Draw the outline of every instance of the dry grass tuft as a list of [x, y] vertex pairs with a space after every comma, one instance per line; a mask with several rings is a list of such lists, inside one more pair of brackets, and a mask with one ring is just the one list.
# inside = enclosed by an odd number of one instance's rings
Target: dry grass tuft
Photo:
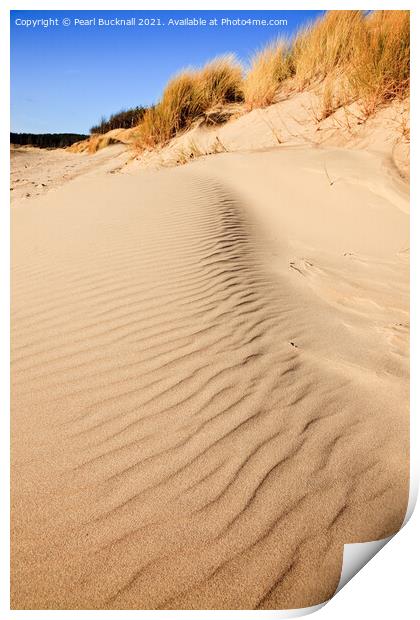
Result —
[[205, 111], [215, 106], [220, 105], [239, 102], [243, 100], [243, 69], [232, 53], [215, 59], [204, 66], [202, 70], [197, 71], [198, 89]]
[[216, 136], [214, 142], [205, 150], [200, 147], [194, 140], [190, 140], [187, 145], [181, 146], [176, 152], [176, 158], [175, 163], [178, 165], [184, 165], [198, 158], [218, 153], [228, 152], [228, 150], [217, 135]]
[[200, 70], [187, 70], [174, 77], [168, 84], [164, 91], [162, 99], [157, 105], [146, 112], [140, 125], [140, 141], [143, 146], [152, 146], [165, 143], [181, 131], [187, 128], [213, 106], [241, 101], [243, 97], [242, 90], [242, 69], [232, 54], [215, 59]]
[[110, 145], [119, 143], [119, 140], [115, 139], [111, 136], [98, 134], [94, 134], [85, 140], [80, 141], [75, 143], [69, 147], [67, 147], [67, 150], [74, 153], [86, 153], [93, 154], [102, 149]]
[[192, 121], [203, 113], [202, 99], [199, 94], [197, 76], [193, 71], [184, 71], [172, 79], [165, 88], [161, 102], [146, 112], [140, 125], [140, 138], [146, 147], [165, 143], [181, 130], [187, 127]]
[[249, 109], [265, 107], [274, 103], [281, 83], [293, 74], [293, 68], [287, 42], [283, 40], [276, 40], [257, 53], [252, 60], [250, 69], [247, 74], [244, 81], [244, 96], [246, 104]]
[[342, 75], [329, 75], [322, 81], [318, 97], [318, 104], [317, 109], [314, 113], [315, 120], [319, 122], [329, 117], [333, 114], [340, 108], [348, 103], [353, 98], [349, 89], [347, 79]]
[[342, 11], [338, 10], [328, 12], [313, 24], [299, 32], [293, 43], [292, 54], [296, 81], [301, 89], [316, 80], [321, 80], [330, 74], [344, 69], [354, 57], [354, 50], [364, 28], [365, 19], [362, 11]]
[[367, 15], [362, 11], [346, 11], [329, 11], [312, 25], [301, 31], [292, 42], [276, 40], [260, 51], [252, 59], [250, 68], [244, 78], [241, 66], [232, 55], [223, 56], [212, 61], [200, 70], [187, 70], [174, 77], [168, 84], [159, 103], [146, 112], [139, 126], [140, 139], [137, 146], [144, 148], [165, 144], [179, 132], [189, 128], [198, 118], [211, 118], [209, 111], [219, 106], [218, 114], [223, 118], [223, 106], [245, 100], [247, 109], [260, 108], [273, 104], [285, 83], [288, 90], [306, 88], [316, 84], [320, 93], [320, 108], [316, 120], [328, 117], [340, 107], [354, 101], [360, 102], [365, 117], [369, 116], [381, 105], [397, 97], [403, 98], [409, 93], [409, 61], [410, 51], [409, 28], [409, 11], [377, 11]]
[[365, 27], [356, 42], [353, 59], [349, 62], [349, 83], [354, 99], [360, 99], [366, 116], [372, 115], [379, 105], [396, 98], [402, 99], [408, 95], [409, 89], [410, 61], [410, 22], [409, 11], [378, 11], [368, 16], [365, 21]]
[[378, 106], [397, 97], [404, 98], [409, 92], [410, 33], [409, 11], [393, 11], [377, 11], [366, 16], [362, 11], [331, 11], [296, 37], [292, 50], [296, 82], [300, 89], [315, 81], [325, 81], [323, 92], [323, 117], [328, 116], [340, 105], [353, 101], [360, 101], [366, 117], [375, 112]]

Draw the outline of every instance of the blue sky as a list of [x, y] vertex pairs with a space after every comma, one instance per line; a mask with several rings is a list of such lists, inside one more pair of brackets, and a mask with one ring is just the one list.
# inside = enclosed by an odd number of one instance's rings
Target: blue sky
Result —
[[[246, 62], [254, 51], [279, 35], [290, 37], [302, 26], [321, 15], [322, 11], [11, 11], [11, 131], [40, 133], [47, 132], [70, 132], [85, 133], [101, 118], [124, 108], [152, 104], [158, 100], [167, 81], [175, 73], [186, 66], [199, 66], [215, 56], [228, 52], [234, 52], [240, 60]], [[287, 19], [287, 26], [168, 26], [168, 18], [179, 19], [184, 17], [209, 19], [236, 18]], [[107, 27], [98, 25], [83, 27], [74, 25], [74, 19], [94, 18], [160, 18], [162, 26]], [[28, 27], [16, 25], [16, 20], [34, 20], [56, 18], [60, 25]], [[71, 20], [71, 26], [61, 25], [64, 17]]]

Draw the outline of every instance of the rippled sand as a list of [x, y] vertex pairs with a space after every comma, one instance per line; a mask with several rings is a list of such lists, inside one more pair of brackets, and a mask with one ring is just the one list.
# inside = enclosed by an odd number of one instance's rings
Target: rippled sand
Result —
[[406, 512], [408, 470], [408, 224], [406, 192], [391, 173], [384, 178], [382, 163], [361, 153], [330, 152], [330, 174], [342, 180], [331, 187], [325, 180], [322, 150], [294, 149], [290, 151], [219, 155], [176, 169], [118, 175], [104, 173], [77, 179], [36, 199], [17, 201], [13, 207], [12, 428], [12, 604], [14, 608], [208, 609], [291, 608], [313, 605], [331, 597], [340, 577], [343, 543], [380, 539], [397, 530]]

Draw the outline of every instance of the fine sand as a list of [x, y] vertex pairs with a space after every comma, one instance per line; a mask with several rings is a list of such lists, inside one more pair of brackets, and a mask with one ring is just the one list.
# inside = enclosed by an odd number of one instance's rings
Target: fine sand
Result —
[[82, 175], [100, 170], [104, 172], [117, 172], [122, 168], [130, 157], [130, 153], [121, 145], [114, 145], [91, 156], [86, 153], [80, 154], [76, 157], [68, 150], [61, 149], [49, 150], [42, 150], [37, 148], [16, 146], [11, 148], [11, 179], [10, 194], [12, 204], [17, 200], [32, 198], [44, 194], [49, 191], [56, 189], [65, 183]]
[[[123, 175], [109, 162], [37, 196], [20, 197], [13, 203], [12, 428], [12, 608], [210, 609], [293, 608], [314, 605], [331, 597], [340, 578], [343, 544], [384, 538], [398, 529], [405, 515], [408, 489], [408, 190], [389, 159], [371, 151], [299, 146], [205, 156], [187, 165], [154, 171], [127, 166]], [[121, 152], [105, 149], [94, 156], [58, 152], [37, 153], [36, 158], [48, 158], [55, 179], [60, 179], [64, 158], [74, 161], [77, 170], [93, 158], [113, 156], [121, 164]]]

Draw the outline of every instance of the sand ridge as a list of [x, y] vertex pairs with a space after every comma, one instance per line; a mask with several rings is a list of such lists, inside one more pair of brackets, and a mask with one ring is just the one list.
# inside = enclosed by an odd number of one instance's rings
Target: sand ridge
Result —
[[[13, 211], [12, 466], [12, 604], [14, 608], [208, 609], [293, 608], [317, 604], [332, 595], [340, 576], [343, 543], [382, 538], [397, 530], [404, 516], [407, 496], [407, 357], [408, 305], [407, 258], [408, 216], [398, 207], [408, 199], [392, 175], [380, 191], [364, 183], [363, 175], [382, 181], [380, 159], [353, 152], [332, 155], [344, 180], [332, 189], [325, 181], [319, 151], [302, 150], [218, 155], [181, 168], [79, 178], [44, 196], [16, 203]], [[342, 226], [333, 219], [339, 208]], [[373, 233], [381, 222], [380, 240]]]

